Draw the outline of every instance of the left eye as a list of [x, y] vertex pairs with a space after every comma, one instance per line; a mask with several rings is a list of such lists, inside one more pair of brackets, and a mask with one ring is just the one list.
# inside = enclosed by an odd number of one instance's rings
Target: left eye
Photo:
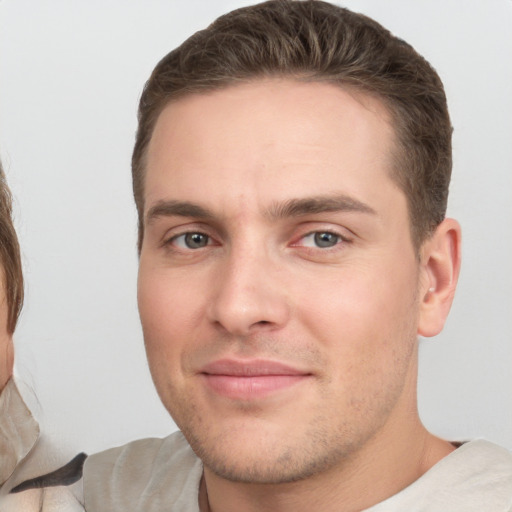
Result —
[[173, 244], [180, 248], [189, 249], [198, 249], [209, 245], [210, 241], [210, 237], [204, 233], [196, 232], [190, 232], [177, 236], [172, 239]]
[[342, 237], [341, 236], [331, 232], [314, 232], [304, 236], [302, 240], [302, 245], [308, 247], [328, 248], [333, 247], [342, 241]]

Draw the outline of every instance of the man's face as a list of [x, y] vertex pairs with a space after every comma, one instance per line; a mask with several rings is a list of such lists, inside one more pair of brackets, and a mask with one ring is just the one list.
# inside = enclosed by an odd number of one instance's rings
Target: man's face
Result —
[[393, 136], [385, 108], [374, 98], [349, 93], [333, 85], [269, 79], [205, 94], [188, 96], [167, 106], [158, 119], [148, 152], [145, 198], [145, 235], [141, 252], [139, 278], [139, 307], [151, 371], [161, 399], [209, 471], [231, 480], [274, 483], [296, 480], [338, 465], [401, 420], [414, 404], [418, 307], [419, 264], [411, 241], [406, 198], [389, 177]]

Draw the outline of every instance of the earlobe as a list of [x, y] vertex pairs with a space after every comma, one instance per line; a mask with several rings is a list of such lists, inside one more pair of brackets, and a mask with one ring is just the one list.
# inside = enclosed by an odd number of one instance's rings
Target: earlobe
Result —
[[425, 241], [421, 249], [421, 274], [419, 287], [420, 299], [420, 311], [418, 327], [418, 334], [425, 337], [435, 336], [442, 330], [452, 304], [458, 279], [460, 267], [461, 237], [460, 225], [453, 219], [445, 219], [437, 228], [433, 235]]

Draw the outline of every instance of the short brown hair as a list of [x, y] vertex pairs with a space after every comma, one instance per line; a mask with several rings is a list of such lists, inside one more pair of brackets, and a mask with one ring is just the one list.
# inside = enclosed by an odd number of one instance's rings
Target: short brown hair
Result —
[[8, 317], [7, 329], [10, 334], [14, 332], [20, 312], [22, 308], [24, 295], [23, 278], [19, 244], [12, 220], [12, 198], [11, 193], [6, 181], [2, 166], [0, 161], [0, 266], [0, 278], [3, 278], [4, 282], [5, 295], [8, 309]]
[[158, 116], [170, 101], [188, 94], [205, 92], [264, 77], [288, 77], [299, 80], [328, 81], [343, 87], [354, 88], [377, 97], [385, 104], [391, 115], [397, 140], [394, 155], [394, 171], [392, 177], [407, 196], [413, 244], [418, 248], [445, 217], [451, 171], [451, 138], [452, 130], [442, 83], [434, 69], [412, 47], [370, 18], [319, 0], [272, 0], [260, 4], [235, 10], [220, 17], [206, 29], [196, 33], [159, 62], [145, 86], [139, 105], [138, 118], [139, 124], [132, 160], [133, 189], [139, 217], [139, 250], [144, 236], [144, 184], [146, 153]]

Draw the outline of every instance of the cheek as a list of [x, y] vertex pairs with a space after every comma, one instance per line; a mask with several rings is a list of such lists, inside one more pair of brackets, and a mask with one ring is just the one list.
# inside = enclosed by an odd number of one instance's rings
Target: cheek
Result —
[[396, 313], [405, 305], [404, 298], [404, 290], [398, 292], [396, 282], [393, 291], [389, 290], [389, 284], [368, 273], [343, 269], [329, 277], [324, 283], [321, 279], [311, 279], [306, 285], [301, 293], [302, 297], [295, 303], [301, 308], [303, 317], [314, 324], [325, 327], [325, 333], [334, 332], [340, 334], [344, 333], [348, 336], [356, 335], [358, 330], [362, 332], [379, 328], [386, 330], [388, 324], [393, 323], [396, 318]]
[[296, 304], [300, 304], [300, 312], [297, 316], [302, 324], [336, 361], [336, 365], [344, 369], [338, 373], [355, 372], [362, 368], [365, 372], [373, 371], [386, 372], [386, 366], [391, 364], [400, 352], [408, 352], [415, 333], [414, 326], [416, 322], [414, 272], [404, 272], [403, 268], [394, 272], [389, 265], [381, 273], [376, 264], [371, 268], [344, 268], [331, 275], [331, 279], [309, 279], [300, 299]]
[[409, 320], [413, 312], [410, 300], [389, 301], [389, 296], [377, 287], [369, 283], [351, 290], [348, 282], [345, 282], [347, 293], [342, 292], [329, 294], [328, 300], [323, 301], [323, 307], [311, 300], [307, 320], [309, 324], [307, 328], [314, 338], [321, 343], [326, 355], [327, 365], [324, 395], [331, 405], [336, 417], [350, 417], [352, 428], [363, 428], [367, 421], [379, 422], [382, 414], [391, 409], [398, 399], [406, 381], [415, 347], [415, 335], [414, 322]]
[[152, 372], [170, 374], [170, 369], [174, 368], [173, 375], [178, 370], [183, 353], [192, 346], [191, 340], [196, 338], [195, 334], [200, 324], [199, 319], [202, 315], [202, 307], [200, 299], [200, 293], [192, 283], [186, 284], [169, 277], [168, 273], [148, 272], [141, 268], [139, 273], [138, 290], [138, 302], [146, 349]]

